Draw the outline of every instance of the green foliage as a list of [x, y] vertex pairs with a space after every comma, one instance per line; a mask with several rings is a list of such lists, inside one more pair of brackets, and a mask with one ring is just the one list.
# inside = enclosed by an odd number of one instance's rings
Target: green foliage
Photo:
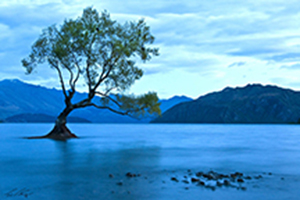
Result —
[[[78, 107], [90, 106], [86, 103], [92, 99], [96, 93], [100, 94], [105, 98], [113, 91], [123, 92], [129, 88], [134, 82], [142, 77], [143, 71], [135, 65], [137, 60], [148, 61], [154, 56], [158, 56], [158, 49], [150, 46], [154, 41], [154, 36], [151, 35], [149, 26], [142, 20], [135, 22], [128, 22], [121, 24], [111, 19], [109, 14], [106, 10], [99, 15], [95, 9], [88, 7], [83, 12], [82, 16], [74, 20], [70, 19], [65, 21], [61, 26], [53, 25], [45, 29], [32, 47], [32, 51], [28, 57], [21, 61], [28, 74], [32, 73], [39, 64], [46, 63], [58, 72], [63, 91], [67, 100], [70, 100], [75, 92], [75, 86], [80, 77], [84, 77], [89, 93], [89, 99], [76, 106]], [[125, 97], [121, 99], [123, 108], [137, 108], [132, 104], [136, 103], [144, 109], [145, 106], [154, 106], [153, 109], [147, 109], [151, 112], [158, 112], [154, 102], [156, 94], [150, 93], [142, 97], [136, 99], [128, 97], [126, 104]], [[66, 88], [70, 88], [70, 93], [67, 95]], [[69, 79], [64, 81], [67, 72]]]
[[127, 96], [121, 95], [117, 96], [117, 100], [120, 104], [120, 108], [123, 110], [127, 110], [128, 111], [130, 115], [137, 116], [144, 116], [147, 114], [156, 114], [160, 115], [161, 114], [160, 107], [160, 103], [158, 103], [158, 99], [157, 94], [153, 92], [148, 93], [137, 97], [133, 96]]

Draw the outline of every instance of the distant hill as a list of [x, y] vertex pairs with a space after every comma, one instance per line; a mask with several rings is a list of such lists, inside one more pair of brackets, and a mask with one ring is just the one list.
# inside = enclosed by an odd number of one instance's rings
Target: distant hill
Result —
[[[39, 115], [44, 115], [43, 119], [46, 122], [53, 122], [52, 117], [56, 116], [61, 112], [64, 107], [64, 101], [62, 91], [55, 89], [50, 89], [43, 87], [25, 83], [19, 80], [16, 79], [12, 80], [6, 80], [0, 81], [0, 121], [18, 122], [22, 121], [39, 122], [36, 116]], [[102, 110], [91, 107], [80, 109], [73, 111], [67, 121], [71, 121], [71, 117], [75, 117], [95, 123], [142, 123], [149, 122], [152, 118], [147, 118], [139, 120], [126, 116], [122, 116], [107, 110]], [[161, 110], [164, 111], [176, 104], [184, 101], [193, 100], [185, 97], [175, 97], [170, 100], [161, 100]], [[74, 96], [75, 101], [86, 97], [87, 93], [78, 93]], [[101, 99], [97, 96], [94, 101], [96, 102]], [[45, 115], [50, 116], [50, 118], [45, 116]]]
[[166, 110], [167, 110], [174, 106], [175, 105], [179, 104], [180, 103], [192, 101], [193, 99], [190, 98], [185, 96], [175, 96], [169, 99], [163, 100], [160, 101], [161, 105], [160, 107], [163, 114]]
[[274, 86], [263, 86], [259, 84], [253, 84], [245, 87], [231, 88], [229, 87], [219, 92], [214, 92], [201, 97], [193, 101], [181, 103], [176, 105], [165, 112], [164, 112], [162, 116], [152, 121], [154, 123], [297, 123], [300, 117], [300, 93], [289, 89], [285, 89]]
[[[44, 114], [39, 114], [23, 113], [25, 114], [20, 114], [14, 115], [5, 119], [4, 122], [9, 123], [46, 123], [50, 122], [54, 123], [56, 119], [56, 117], [55, 116], [51, 116]], [[85, 119], [78, 117], [69, 117], [68, 120], [69, 123], [91, 123], [91, 122]]]

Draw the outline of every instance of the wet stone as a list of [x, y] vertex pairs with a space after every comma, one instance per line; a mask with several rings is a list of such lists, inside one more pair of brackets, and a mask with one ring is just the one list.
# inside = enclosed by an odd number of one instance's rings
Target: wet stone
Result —
[[225, 186], [229, 186], [230, 184], [231, 183], [227, 180], [224, 180], [224, 184]]
[[197, 172], [196, 175], [198, 177], [200, 177], [205, 173], [201, 172]]
[[201, 181], [198, 182], [200, 183], [196, 184], [200, 186], [205, 186], [205, 182]]
[[123, 184], [123, 182], [122, 181], [115, 183], [119, 186], [122, 186]]
[[136, 174], [134, 174], [129, 172], [125, 174], [127, 175], [126, 176], [130, 178], [135, 177], [136, 177]]
[[199, 182], [200, 180], [196, 178], [191, 178], [191, 182], [196, 183], [194, 182]]
[[215, 191], [217, 189], [213, 186], [207, 185], [209, 186], [205, 186], [205, 188], [210, 189], [213, 191]]
[[180, 182], [179, 181], [176, 177], [171, 177], [171, 180], [176, 182]]
[[222, 185], [222, 183], [218, 181], [216, 182], [216, 186], [221, 187]]
[[243, 183], [244, 183], [244, 180], [241, 178], [240, 178], [236, 180], [238, 181], [236, 182]]
[[230, 176], [233, 180], [234, 179], [238, 176], [235, 174], [230, 174]]
[[239, 188], [244, 191], [248, 188], [245, 187], [241, 187]]
[[260, 175], [254, 177], [255, 179], [259, 179], [264, 178]]
[[243, 173], [239, 172], [236, 172], [235, 175], [241, 177], [243, 176]]
[[215, 177], [211, 174], [203, 174], [203, 177], [208, 179], [209, 180], [215, 180]]

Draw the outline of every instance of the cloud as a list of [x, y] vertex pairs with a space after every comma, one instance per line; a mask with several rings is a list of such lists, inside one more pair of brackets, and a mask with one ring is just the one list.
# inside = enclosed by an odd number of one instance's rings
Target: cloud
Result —
[[[298, 0], [254, 1], [247, 0], [243, 1], [231, 0], [199, 1], [195, 0], [185, 1], [180, 0], [166, 1], [156, 0], [148, 1], [130, 0], [126, 1], [116, 0], [92, 0], [88, 1], [72, 0], [34, 0], [30, 1], [22, 0], [1, 0], [0, 5], [0, 65], [3, 66], [0, 72], [3, 77], [21, 76], [24, 80], [24, 70], [21, 66], [20, 60], [30, 52], [30, 47], [37, 38], [43, 29], [55, 23], [60, 24], [67, 18], [75, 18], [81, 15], [83, 9], [91, 5], [100, 12], [106, 9], [111, 13], [112, 18], [122, 22], [145, 18], [147, 24], [151, 26], [151, 31], [156, 39], [154, 46], [160, 47], [160, 56], [155, 58], [148, 63], [141, 65], [145, 72], [145, 76], [155, 77], [179, 70], [186, 72], [186, 77], [181, 77], [188, 82], [189, 74], [205, 76], [207, 81], [212, 77], [227, 77], [223, 84], [234, 84], [235, 77], [243, 77], [245, 73], [245, 65], [254, 69], [251, 75], [247, 74], [247, 80], [263, 72], [268, 71], [262, 81], [276, 77], [276, 73], [280, 73], [280, 76], [287, 77], [291, 76], [284, 69], [297, 69], [300, 58], [300, 42], [299, 27], [300, 15], [299, 11], [300, 5]], [[40, 70], [34, 75], [37, 82], [54, 75], [49, 70]], [[271, 66], [273, 70], [266, 70]], [[153, 83], [153, 87], [160, 87]], [[209, 84], [204, 84], [209, 88]]]
[[269, 58], [277, 62], [288, 61], [288, 62], [295, 61], [299, 61], [300, 59], [300, 52], [290, 52], [282, 54], [271, 56], [273, 57]]
[[242, 66], [246, 64], [246, 62], [241, 61], [239, 62], [235, 62], [229, 65], [228, 68], [234, 67], [238, 67]]
[[299, 70], [300, 68], [300, 63], [296, 63], [296, 64], [289, 65], [285, 65], [281, 66], [281, 69], [295, 70]]
[[275, 77], [270, 80], [270, 81], [275, 84], [278, 85], [282, 86], [280, 87], [285, 87], [289, 88], [291, 87], [295, 89], [295, 90], [299, 90], [300, 88], [300, 81], [295, 79], [285, 78], [279, 77]]

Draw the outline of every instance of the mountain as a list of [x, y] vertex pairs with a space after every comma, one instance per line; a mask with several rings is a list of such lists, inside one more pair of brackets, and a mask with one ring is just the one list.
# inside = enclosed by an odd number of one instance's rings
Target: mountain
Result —
[[[44, 114], [39, 114], [23, 113], [25, 114], [20, 114], [14, 115], [10, 117], [6, 118], [4, 122], [11, 123], [9, 122], [18, 123], [40, 123], [55, 122], [56, 118], [55, 116], [51, 116]], [[91, 123], [91, 122], [85, 119], [78, 117], [69, 117], [68, 120], [69, 123]]]
[[[62, 92], [56, 89], [50, 89], [36, 85], [28, 84], [16, 79], [12, 80], [6, 80], [0, 81], [0, 121], [15, 122], [25, 121], [34, 122], [39, 122], [37, 115], [43, 118], [44, 122], [53, 122], [53, 117], [58, 115], [64, 107], [64, 98]], [[77, 120], [84, 122], [103, 123], [142, 123], [149, 122], [152, 118], [147, 118], [139, 120], [126, 116], [122, 116], [107, 110], [99, 109], [93, 107], [84, 108], [75, 110], [70, 114], [69, 121], [73, 121], [71, 117], [77, 117]], [[182, 97], [175, 97], [170, 100], [161, 100], [161, 107], [163, 111], [171, 107], [177, 103], [188, 100], [188, 98]], [[87, 94], [85, 93], [77, 93], [74, 97], [74, 101], [85, 98]], [[100, 97], [95, 97], [95, 102], [99, 101]]]
[[181, 103], [174, 106], [162, 114], [162, 116], [152, 121], [154, 123], [297, 123], [300, 117], [300, 92], [296, 92], [292, 90], [280, 88], [276, 86], [263, 86], [259, 84], [254, 84], [252, 85], [248, 85], [244, 87], [231, 88], [229, 87], [219, 92], [214, 92], [198, 98], [198, 99], [188, 102]]
[[169, 99], [164, 100], [160, 100], [161, 106], [160, 106], [162, 114], [163, 113], [167, 110], [174, 106], [175, 105], [180, 103], [192, 101], [193, 99], [190, 98], [185, 96], [174, 96]]

